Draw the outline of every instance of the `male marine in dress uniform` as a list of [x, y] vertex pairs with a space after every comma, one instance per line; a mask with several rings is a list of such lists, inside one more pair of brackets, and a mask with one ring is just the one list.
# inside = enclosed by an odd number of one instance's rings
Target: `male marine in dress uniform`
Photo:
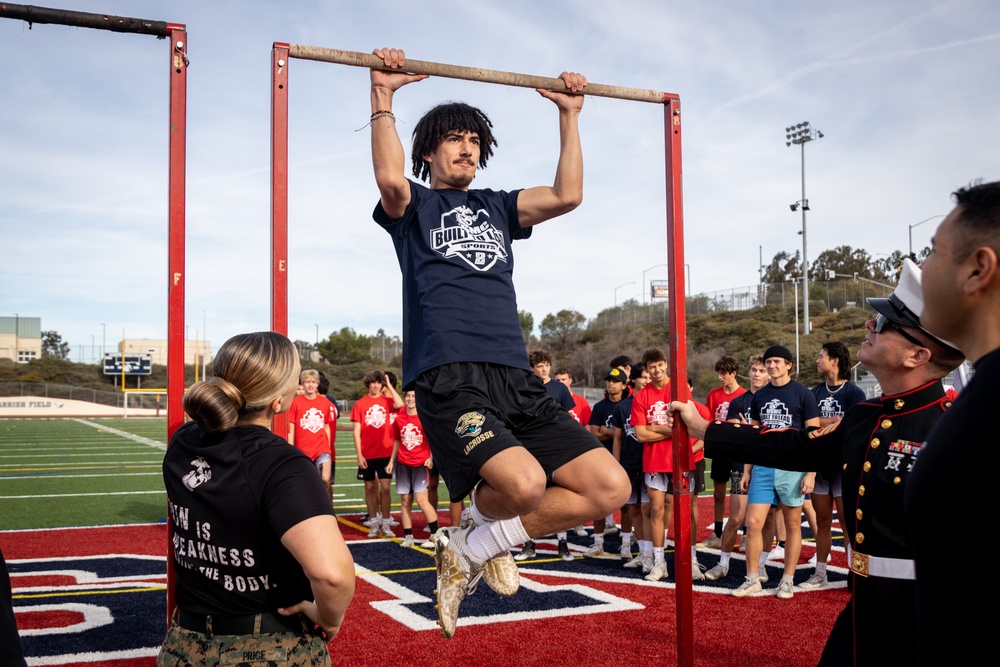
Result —
[[835, 622], [819, 665], [915, 664], [916, 660], [914, 563], [911, 542], [903, 511], [903, 496], [910, 471], [929, 432], [950, 405], [940, 380], [961, 363], [963, 356], [952, 345], [921, 329], [919, 315], [923, 307], [919, 267], [906, 259], [898, 285], [890, 297], [867, 299], [878, 315], [865, 323], [867, 332], [857, 356], [880, 381], [883, 396], [854, 405], [840, 422], [809, 432], [794, 430], [770, 430], [719, 421], [710, 423], [701, 420], [692, 405], [674, 402], [693, 437], [704, 437], [706, 456], [717, 456], [786, 469], [842, 473], [845, 516], [840, 518], [849, 546], [851, 600]]

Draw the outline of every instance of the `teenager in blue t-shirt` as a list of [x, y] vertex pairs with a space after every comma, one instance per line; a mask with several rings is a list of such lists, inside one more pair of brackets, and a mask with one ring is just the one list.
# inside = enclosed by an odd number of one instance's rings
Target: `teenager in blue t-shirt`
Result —
[[517, 571], [508, 549], [533, 537], [560, 531], [621, 507], [630, 490], [627, 476], [608, 451], [566, 411], [556, 405], [530, 373], [513, 286], [512, 240], [529, 238], [532, 226], [573, 210], [582, 201], [583, 163], [578, 121], [586, 78], [577, 73], [562, 73], [563, 91], [537, 90], [558, 107], [560, 151], [553, 185], [511, 191], [469, 190], [478, 168], [484, 168], [496, 145], [490, 119], [480, 110], [463, 103], [441, 104], [427, 112], [414, 127], [411, 161], [414, 178], [429, 180], [429, 188], [407, 179], [405, 156], [392, 111], [394, 92], [427, 76], [406, 73], [404, 52], [396, 49], [376, 49], [385, 68], [370, 70], [372, 158], [380, 199], [372, 217], [392, 238], [402, 274], [404, 319], [403, 389], [413, 390], [433, 454], [448, 487], [460, 497], [475, 490], [468, 526], [441, 528], [435, 537], [439, 623], [446, 638], [454, 633], [460, 603], [480, 574], [497, 593], [510, 594], [517, 590]]
[[[811, 492], [816, 473], [805, 473], [752, 466], [748, 497], [747, 524], [748, 531], [746, 553], [748, 566], [748, 579], [732, 593], [738, 597], [762, 591], [758, 568], [753, 567], [754, 563], [761, 564], [764, 549], [762, 527], [771, 506], [779, 506], [786, 531], [784, 553], [784, 572], [775, 595], [780, 599], [793, 598], [793, 579], [801, 547], [801, 509], [805, 493]], [[805, 386], [791, 379], [790, 373], [793, 367], [791, 354], [786, 346], [772, 345], [762, 354], [770, 382], [754, 393], [751, 402], [752, 423], [768, 428], [790, 428], [801, 429], [819, 426], [819, 410], [812, 394]]]

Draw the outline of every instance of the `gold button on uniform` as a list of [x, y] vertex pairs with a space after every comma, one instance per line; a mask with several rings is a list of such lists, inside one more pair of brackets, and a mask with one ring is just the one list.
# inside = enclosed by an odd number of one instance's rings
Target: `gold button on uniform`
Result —
[[847, 464], [845, 464], [847, 463], [843, 464], [843, 470], [846, 471], [847, 469]]
[[862, 484], [859, 488], [859, 494], [860, 496], [864, 496], [865, 492], [865, 488]]
[[877, 438], [873, 438], [870, 443], [870, 444], [872, 448], [877, 449], [880, 445], [880, 440]]
[[894, 409], [898, 411], [898, 410], [902, 410], [905, 404], [905, 401], [901, 399], [896, 399], [894, 402]]
[[854, 541], [858, 544], [862, 544], [863, 543], [865, 538], [864, 537], [863, 533], [857, 533]]
[[863, 516], [863, 512], [861, 509], [857, 509], [856, 512], [856, 517], [859, 521], [862, 520]]
[[871, 467], [871, 463], [870, 461], [866, 461], [863, 466], [863, 470], [866, 472], [870, 471]]
[[892, 425], [892, 421], [889, 419], [883, 419], [881, 423], [881, 428], [886, 429], [890, 428]]
[[900, 484], [901, 482], [901, 478], [897, 476], [893, 479], [893, 483], [896, 485]]

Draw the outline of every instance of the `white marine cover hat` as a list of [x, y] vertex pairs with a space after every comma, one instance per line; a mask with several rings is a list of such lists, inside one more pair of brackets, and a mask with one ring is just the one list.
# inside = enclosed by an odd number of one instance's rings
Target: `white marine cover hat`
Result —
[[901, 267], [898, 284], [892, 293], [886, 298], [866, 298], [867, 303], [877, 312], [884, 316], [889, 320], [901, 326], [918, 328], [933, 340], [948, 348], [958, 351], [955, 345], [934, 335], [922, 327], [920, 319], [924, 304], [921, 283], [921, 270], [911, 259], [905, 258]]

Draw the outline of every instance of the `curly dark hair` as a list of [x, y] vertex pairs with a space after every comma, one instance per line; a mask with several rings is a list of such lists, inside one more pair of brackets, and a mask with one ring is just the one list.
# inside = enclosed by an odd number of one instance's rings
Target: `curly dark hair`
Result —
[[459, 102], [451, 102], [438, 105], [428, 111], [418, 122], [413, 131], [411, 157], [413, 175], [420, 180], [429, 181], [430, 169], [423, 156], [434, 152], [449, 132], [455, 131], [476, 133], [480, 140], [480, 153], [478, 167], [484, 169], [493, 153], [493, 147], [498, 145], [492, 131], [492, 123], [486, 114], [478, 108]]

